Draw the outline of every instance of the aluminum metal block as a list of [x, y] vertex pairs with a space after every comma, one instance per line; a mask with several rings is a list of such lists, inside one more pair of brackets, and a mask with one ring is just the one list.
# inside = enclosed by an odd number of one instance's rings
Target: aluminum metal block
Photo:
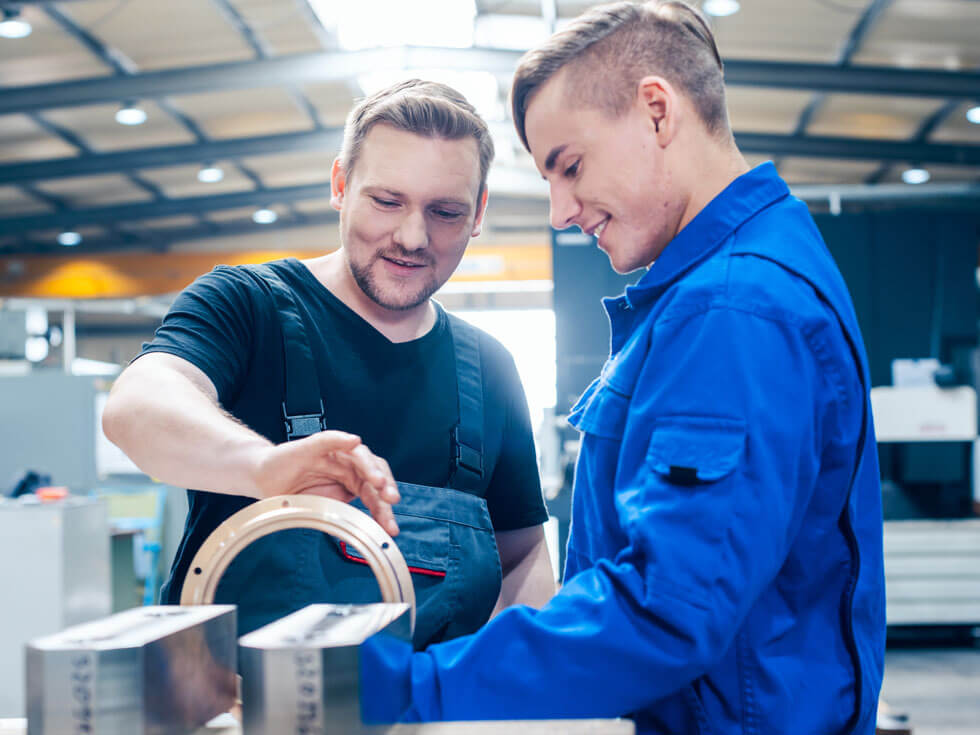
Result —
[[28, 735], [57, 735], [91, 733], [102, 735], [184, 735], [234, 706], [236, 691], [236, 611], [231, 604], [193, 607], [161, 606], [132, 609], [29, 642], [26, 653]]
[[239, 642], [239, 658], [242, 677], [243, 735], [320, 735], [324, 733], [352, 734], [362, 732], [359, 699], [358, 646], [374, 634], [383, 632], [407, 641], [411, 640], [409, 605], [402, 603], [380, 603], [363, 605], [315, 604], [242, 637]]

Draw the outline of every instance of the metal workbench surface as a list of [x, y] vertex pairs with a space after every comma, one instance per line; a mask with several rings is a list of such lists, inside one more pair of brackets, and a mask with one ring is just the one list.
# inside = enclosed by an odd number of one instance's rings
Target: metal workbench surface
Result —
[[[627, 720], [598, 719], [594, 720], [550, 720], [434, 723], [418, 724], [404, 724], [370, 729], [372, 735], [633, 735], [635, 731], [634, 724]], [[230, 726], [228, 717], [221, 717], [213, 724], [188, 735], [241, 735], [241, 728], [236, 724]], [[24, 719], [0, 720], [0, 735], [26, 735], [28, 722]]]

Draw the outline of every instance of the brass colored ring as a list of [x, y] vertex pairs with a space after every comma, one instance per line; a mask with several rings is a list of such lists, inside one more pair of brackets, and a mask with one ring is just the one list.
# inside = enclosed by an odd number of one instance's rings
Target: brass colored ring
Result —
[[341, 501], [314, 495], [283, 495], [257, 501], [227, 518], [205, 541], [194, 556], [184, 581], [180, 603], [184, 605], [212, 604], [221, 577], [237, 554], [253, 541], [278, 531], [299, 528], [319, 530], [347, 543], [358, 551], [369, 565], [379, 585], [383, 601], [390, 603], [408, 603], [410, 610], [410, 622], [413, 633], [416, 610], [414, 588], [407, 565], [398, 547], [377, 522], [363, 512]]

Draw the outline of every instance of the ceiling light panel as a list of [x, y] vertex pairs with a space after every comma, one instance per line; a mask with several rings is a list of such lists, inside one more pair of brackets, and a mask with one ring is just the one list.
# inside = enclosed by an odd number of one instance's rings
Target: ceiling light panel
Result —
[[181, 124], [150, 100], [141, 100], [138, 104], [147, 114], [147, 122], [137, 126], [124, 126], [115, 121], [115, 116], [122, 103], [45, 110], [44, 116], [52, 122], [76, 132], [94, 149], [101, 152], [121, 151], [138, 148], [196, 142], [194, 136]]
[[854, 63], [920, 68], [931, 68], [953, 70], [975, 69], [980, 66], [980, 2], [967, 2], [963, 0], [894, 0], [868, 36], [854, 59]]
[[91, 54], [83, 45], [62, 29], [38, 8], [27, 6], [21, 10], [22, 17], [31, 23], [33, 30], [30, 36], [12, 41], [0, 38], [0, 79], [6, 84], [29, 85], [49, 83], [103, 75], [111, 72], [110, 68]]
[[199, 94], [174, 97], [173, 101], [203, 129], [208, 136], [217, 139], [233, 138], [309, 130], [313, 129], [313, 123], [309, 116], [299, 107], [287, 88], [282, 87], [254, 88], [253, 89], [216, 91]]
[[325, 126], [343, 127], [347, 116], [352, 108], [356, 97], [363, 94], [355, 80], [348, 81], [332, 81], [308, 84], [304, 85], [301, 89], [303, 93], [316, 110]]
[[153, 197], [150, 193], [135, 184], [123, 174], [107, 174], [103, 175], [68, 178], [38, 182], [36, 187], [50, 194], [67, 199], [72, 207], [93, 207], [149, 201]]
[[[243, 163], [260, 176], [267, 187], [274, 188], [329, 182], [332, 164], [339, 152], [335, 150], [322, 150], [260, 156], [242, 159]], [[329, 198], [329, 184], [325, 190], [324, 197]]]
[[273, 55], [295, 54], [319, 51], [323, 48], [306, 14], [302, 12], [301, 5], [306, 1], [272, 2], [268, 0], [234, 0], [234, 5], [245, 21], [261, 38]]
[[24, 162], [72, 156], [77, 154], [77, 149], [62, 139], [47, 132], [25, 114], [0, 115], [0, 129], [3, 133], [0, 137], [0, 163]]
[[807, 184], [861, 184], [879, 168], [878, 162], [834, 160], [823, 158], [785, 157], [780, 161], [779, 174], [792, 185]]
[[[858, 16], [859, 9], [852, 13], [842, 12], [816, 2], [806, 2], [806, 13], [802, 12], [801, 3], [782, 0], [743, 0], [740, 12], [728, 17], [709, 19], [722, 55], [726, 58], [736, 58], [801, 62], [830, 63], [836, 61], [843, 39], [847, 37]], [[861, 0], [865, 6], [869, 0]]]
[[934, 132], [930, 137], [930, 141], [939, 142], [956, 142], [980, 144], [980, 124], [971, 123], [967, 117], [968, 111], [977, 107], [976, 103], [970, 101], [958, 106]]
[[[334, 0], [308, 0], [325, 27], [336, 34], [341, 48], [351, 50], [378, 47], [407, 45], [464, 48], [473, 46], [473, 23], [476, 16], [475, 0], [415, 0], [408, 2], [401, 0], [359, 0], [355, 2], [338, 2]], [[379, 23], [378, 18], [383, 18], [385, 23]]]
[[838, 94], [829, 96], [807, 128], [808, 134], [866, 138], [904, 140], [912, 136], [924, 120], [942, 105], [942, 100], [905, 97], [896, 97], [869, 95]]
[[802, 91], [732, 86], [725, 91], [732, 128], [737, 131], [790, 134], [794, 131], [800, 115], [812, 98], [812, 93]]
[[[97, 37], [129, 58], [143, 71], [252, 59], [255, 53], [241, 35], [213, 3], [199, 0], [168, 0], [164, 2], [141, 1], [121, 3], [113, 2], [76, 2], [61, 4], [60, 9], [84, 27], [91, 28]], [[120, 5], [115, 12], [107, 13], [115, 5]]]
[[252, 181], [230, 162], [218, 162], [225, 175], [221, 181], [212, 183], [202, 183], [198, 178], [201, 165], [191, 164], [162, 168], [145, 169], [140, 171], [140, 176], [160, 187], [166, 196], [176, 198], [211, 195], [239, 191], [248, 191], [254, 189]]
[[17, 186], [0, 185], [0, 216], [15, 216], [46, 213], [52, 211], [52, 207], [43, 201], [28, 194]]
[[476, 18], [474, 28], [474, 45], [483, 48], [493, 48], [523, 50], [535, 47], [550, 36], [550, 30], [542, 16], [510, 14], [481, 14]]

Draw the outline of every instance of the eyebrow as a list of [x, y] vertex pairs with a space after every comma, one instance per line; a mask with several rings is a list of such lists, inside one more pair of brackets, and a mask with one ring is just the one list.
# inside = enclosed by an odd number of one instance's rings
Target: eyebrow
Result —
[[563, 144], [552, 149], [545, 160], [545, 169], [549, 171], [553, 170], [557, 159], [564, 151], [567, 147], [567, 144]]

